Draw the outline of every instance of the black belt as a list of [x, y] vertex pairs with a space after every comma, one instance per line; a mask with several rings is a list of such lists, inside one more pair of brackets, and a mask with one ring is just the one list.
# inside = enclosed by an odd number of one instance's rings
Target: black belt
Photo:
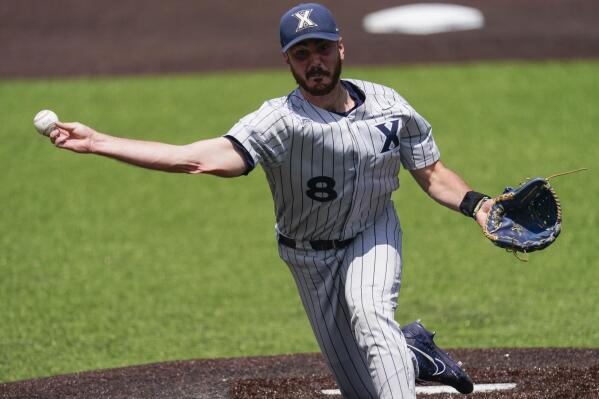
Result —
[[[312, 249], [317, 250], [322, 250], [341, 249], [347, 247], [353, 240], [353, 238], [343, 240], [315, 240], [307, 241], [310, 245]], [[281, 244], [291, 248], [299, 248], [298, 241], [280, 234], [278, 236], [278, 242]]]

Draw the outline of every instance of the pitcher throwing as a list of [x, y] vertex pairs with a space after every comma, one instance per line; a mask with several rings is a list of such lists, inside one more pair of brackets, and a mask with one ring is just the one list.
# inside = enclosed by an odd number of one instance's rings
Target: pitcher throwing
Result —
[[286, 96], [267, 101], [256, 111], [244, 117], [223, 136], [182, 146], [120, 138], [101, 133], [79, 123], [58, 123], [49, 136], [57, 147], [83, 153], [99, 154], [142, 167], [165, 171], [233, 177], [250, 173], [258, 164], [264, 169], [274, 199], [279, 253], [290, 269], [312, 328], [326, 362], [338, 384], [344, 398], [415, 398], [415, 379], [438, 382], [452, 386], [464, 394], [473, 391], [472, 382], [460, 366], [434, 344], [431, 334], [418, 321], [401, 328], [394, 319], [402, 278], [402, 231], [391, 195], [399, 186], [398, 174], [401, 166], [407, 169], [426, 193], [437, 202], [483, 223], [489, 207], [488, 197], [474, 191], [456, 174], [442, 164], [430, 125], [393, 89], [366, 81], [340, 78], [345, 47], [332, 14], [319, 3], [297, 5], [285, 13], [280, 20], [280, 38], [283, 58], [298, 84], [297, 88]]

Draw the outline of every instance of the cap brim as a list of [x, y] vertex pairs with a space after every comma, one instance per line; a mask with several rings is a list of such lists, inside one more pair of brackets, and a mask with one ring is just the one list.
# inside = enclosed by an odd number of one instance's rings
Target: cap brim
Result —
[[314, 32], [312, 33], [307, 33], [298, 37], [291, 41], [284, 47], [282, 49], [283, 53], [287, 52], [293, 46], [302, 41], [309, 39], [322, 39], [332, 41], [339, 41], [340, 37], [338, 33]]

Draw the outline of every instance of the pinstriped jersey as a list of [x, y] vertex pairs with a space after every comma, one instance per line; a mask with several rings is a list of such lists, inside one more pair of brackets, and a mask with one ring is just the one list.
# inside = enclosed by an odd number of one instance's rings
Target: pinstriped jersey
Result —
[[265, 171], [274, 201], [278, 233], [297, 240], [326, 240], [351, 238], [372, 225], [385, 209], [393, 191], [399, 187], [398, 173], [402, 164], [407, 169], [420, 169], [436, 162], [440, 155], [434, 140], [430, 124], [411, 107], [397, 92], [385, 86], [358, 80], [344, 80], [363, 97], [363, 103], [346, 115], [340, 115], [315, 106], [305, 100], [298, 88], [287, 96], [266, 101], [258, 110], [242, 118], [225, 136], [242, 146], [251, 167], [259, 163]]

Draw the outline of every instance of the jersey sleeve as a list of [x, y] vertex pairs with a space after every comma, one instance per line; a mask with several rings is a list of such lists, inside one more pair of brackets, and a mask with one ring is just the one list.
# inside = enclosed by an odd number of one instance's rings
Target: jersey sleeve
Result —
[[224, 136], [233, 142], [236, 147], [243, 153], [248, 169], [248, 173], [252, 169], [259, 163], [265, 166], [272, 166], [280, 163], [284, 155], [287, 144], [288, 132], [285, 123], [285, 118], [283, 114], [265, 103], [260, 109], [240, 119]]
[[433, 138], [431, 125], [419, 114], [410, 106], [406, 104], [409, 111], [408, 118], [400, 132], [400, 147], [402, 164], [406, 169], [411, 170], [420, 169], [433, 164], [440, 158], [440, 152]]

